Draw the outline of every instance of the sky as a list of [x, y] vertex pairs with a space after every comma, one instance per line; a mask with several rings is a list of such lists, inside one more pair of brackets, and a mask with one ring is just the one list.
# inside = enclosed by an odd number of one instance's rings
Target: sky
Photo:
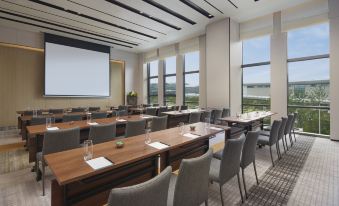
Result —
[[[292, 30], [288, 32], [288, 58], [296, 58], [303, 57], [326, 54], [329, 54], [329, 27], [328, 23]], [[318, 60], [313, 60], [301, 62], [288, 63], [289, 81], [301, 81], [324, 80], [329, 80], [329, 59], [320, 59]], [[270, 61], [270, 37], [268, 36], [243, 41], [243, 64], [247, 64]], [[270, 65], [267, 66], [253, 67], [245, 68], [243, 72], [243, 83], [270, 83], [270, 70], [269, 72]]]

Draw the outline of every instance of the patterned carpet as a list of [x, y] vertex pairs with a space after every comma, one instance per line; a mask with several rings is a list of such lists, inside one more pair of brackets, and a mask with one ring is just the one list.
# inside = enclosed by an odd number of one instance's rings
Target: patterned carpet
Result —
[[305, 163], [315, 140], [315, 138], [311, 137], [299, 136], [293, 147], [289, 149], [286, 154], [283, 154], [283, 158], [275, 163], [275, 167], [271, 167], [263, 174], [259, 180], [260, 185], [255, 185], [250, 188], [248, 198], [243, 205], [286, 205], [292, 192], [295, 185], [302, 169]]
[[11, 151], [0, 152], [0, 174], [3, 174], [16, 171], [30, 167], [32, 167], [31, 166], [28, 161], [28, 152], [24, 149], [26, 148], [19, 148], [21, 149], [9, 150]]

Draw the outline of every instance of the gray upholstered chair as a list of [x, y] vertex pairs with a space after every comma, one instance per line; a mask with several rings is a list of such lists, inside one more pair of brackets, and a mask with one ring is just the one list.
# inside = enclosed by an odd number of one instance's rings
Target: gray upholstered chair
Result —
[[167, 115], [162, 113], [165, 112], [169, 109], [167, 109], [167, 106], [161, 106], [158, 111], [158, 116], [163, 116]]
[[171, 178], [170, 185], [169, 189], [168, 206], [196, 206], [200, 205], [205, 202], [206, 206], [208, 205], [208, 193], [209, 177], [209, 173], [212, 156], [212, 149], [209, 149], [205, 154], [199, 157], [190, 159], [185, 159], [181, 162], [179, 170], [179, 175], [177, 176], [173, 174]]
[[259, 131], [249, 131], [246, 135], [246, 139], [244, 143], [244, 147], [243, 147], [241, 160], [240, 165], [242, 172], [243, 181], [246, 199], [248, 198], [246, 185], [244, 171], [246, 167], [253, 163], [254, 170], [257, 184], [259, 185], [259, 184], [256, 167], [255, 160], [256, 147], [259, 135]]
[[219, 160], [215, 158], [212, 159], [210, 173], [209, 172], [210, 180], [211, 182], [215, 182], [219, 183], [222, 206], [224, 206], [224, 203], [222, 195], [222, 187], [224, 184], [235, 176], [237, 176], [239, 189], [242, 202], [243, 202], [243, 197], [240, 182], [239, 172], [240, 170], [240, 162], [241, 154], [243, 146], [245, 140], [245, 136], [237, 139], [231, 139], [227, 140], [223, 150], [221, 160]]
[[37, 125], [46, 124], [46, 117], [32, 117], [32, 119], [31, 119], [29, 124], [32, 125]]
[[121, 188], [116, 188], [111, 190], [108, 200], [108, 206], [117, 206], [115, 205], [124, 206], [167, 206], [168, 194], [169, 185], [171, 176], [172, 168], [169, 166], [157, 176], [143, 183], [127, 187]]
[[160, 117], [154, 117], [152, 118], [151, 127], [151, 131], [153, 132], [163, 130], [167, 128], [167, 120], [168, 116], [164, 116]]
[[136, 121], [128, 121], [126, 125], [126, 128], [125, 137], [129, 137], [143, 134], [145, 131], [146, 124], [146, 120], [144, 119]]
[[100, 111], [100, 107], [89, 107], [88, 111], [91, 112], [95, 112]]
[[160, 105], [158, 103], [154, 103], [153, 106], [154, 107], [158, 107]]
[[64, 109], [49, 109], [49, 113], [56, 114], [62, 114], [64, 111]]
[[100, 119], [107, 118], [107, 113], [105, 112], [93, 112], [91, 115], [92, 119]]
[[201, 116], [201, 117], [200, 121], [203, 122], [205, 122], [206, 117], [207, 118], [211, 119], [211, 115], [212, 111], [204, 111]]
[[[25, 111], [24, 111], [23, 115], [26, 116], [30, 116], [28, 115], [32, 116], [33, 114], [33, 110], [27, 110]], [[41, 110], [37, 110], [37, 115], [41, 115], [42, 113], [42, 111]]]
[[59, 130], [50, 131], [46, 131], [43, 142], [42, 152], [38, 152], [36, 155], [36, 171], [38, 174], [39, 170], [39, 162], [41, 162], [42, 172], [42, 183], [43, 197], [45, 194], [45, 168], [46, 164], [44, 160], [43, 156], [49, 154], [77, 148], [80, 146], [80, 129], [78, 128], [73, 128], [69, 129]]
[[218, 124], [219, 120], [217, 119], [221, 118], [222, 114], [222, 110], [214, 109], [213, 111], [212, 109], [211, 119], [211, 123], [214, 124]]
[[93, 142], [93, 144], [103, 143], [104, 142], [109, 141], [115, 138], [116, 136], [116, 124], [114, 123], [108, 123], [110, 124], [105, 124], [93, 125], [90, 127], [89, 136], [89, 140], [90, 138]]
[[128, 115], [128, 111], [126, 110], [118, 110], [120, 111], [116, 111], [116, 116], [127, 116]]
[[119, 111], [123, 110], [128, 111], [128, 106], [124, 105], [119, 105], [118, 108]]
[[82, 120], [82, 116], [80, 115], [71, 114], [67, 114], [63, 116], [63, 122], [79, 121], [80, 121]]
[[[275, 144], [277, 144], [279, 131], [281, 125], [281, 121], [277, 120], [274, 120], [274, 121], [271, 128], [270, 135], [270, 136], [259, 135], [258, 144], [258, 145], [263, 146], [268, 145], [270, 150], [270, 154], [272, 163], [273, 167], [274, 165], [275, 167], [272, 153], [272, 149], [271, 147]], [[278, 154], [278, 150], [277, 148], [277, 152]], [[279, 157], [279, 154], [278, 155]]]
[[156, 116], [157, 110], [157, 108], [152, 107], [148, 107], [147, 109], [146, 107], [146, 111], [145, 114], [149, 115]]
[[180, 108], [180, 110], [187, 110], [188, 108], [188, 106], [186, 105], [181, 105]]
[[221, 117], [224, 118], [225, 117], [229, 117], [230, 115], [230, 109], [226, 108], [223, 108]]
[[[288, 149], [287, 137], [290, 137], [290, 135], [292, 131], [293, 123], [294, 115], [290, 114], [289, 113], [287, 120], [286, 126], [284, 132], [284, 134], [286, 146], [287, 151], [289, 148]], [[290, 141], [290, 142], [292, 146], [291, 138]]]
[[77, 107], [79, 108], [72, 108], [72, 112], [84, 112], [85, 110], [85, 108]]
[[190, 124], [200, 122], [201, 114], [201, 112], [191, 112], [189, 116], [189, 122]]

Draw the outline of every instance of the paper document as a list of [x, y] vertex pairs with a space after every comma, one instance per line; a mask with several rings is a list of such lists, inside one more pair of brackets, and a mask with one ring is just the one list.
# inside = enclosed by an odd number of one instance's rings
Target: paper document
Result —
[[106, 157], [100, 157], [93, 159], [92, 159], [85, 162], [95, 170], [101, 169], [109, 166], [113, 165], [113, 163], [105, 158]]
[[149, 144], [148, 145], [150, 146], [160, 150], [165, 148], [169, 147], [169, 146], [160, 142], [154, 142]]
[[198, 135], [190, 133], [187, 133], [183, 135], [183, 136], [191, 138], [197, 138], [201, 136]]
[[57, 127], [48, 127], [47, 129], [48, 131], [59, 130], [59, 128]]
[[220, 130], [218, 131], [224, 130], [222, 128], [214, 127], [210, 127], [210, 129], [215, 130]]
[[98, 123], [96, 122], [90, 122], [92, 123], [88, 123], [88, 125], [98, 125]]

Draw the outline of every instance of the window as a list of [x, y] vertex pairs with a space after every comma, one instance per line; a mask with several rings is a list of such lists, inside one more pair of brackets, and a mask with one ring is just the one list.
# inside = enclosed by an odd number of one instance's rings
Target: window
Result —
[[260, 38], [251, 39], [243, 41], [243, 62], [242, 69], [243, 67], [242, 100], [242, 113], [260, 110], [270, 110], [270, 36], [258, 37]]
[[200, 66], [199, 53], [197, 50], [196, 52], [186, 53], [184, 56], [184, 105], [186, 105], [190, 108], [194, 108], [199, 106], [199, 70]]
[[176, 104], [176, 56], [172, 56], [174, 57], [169, 57], [165, 59], [164, 64], [164, 104], [170, 106], [172, 106]]
[[296, 112], [298, 113], [297, 126], [301, 132], [318, 133], [328, 135], [330, 134], [330, 120], [329, 107], [330, 103], [329, 98], [329, 23], [317, 25], [289, 31], [288, 34], [288, 113]]
[[158, 103], [158, 61], [152, 61], [154, 62], [147, 63], [147, 72], [148, 90], [148, 103], [150, 104], [154, 104]]

